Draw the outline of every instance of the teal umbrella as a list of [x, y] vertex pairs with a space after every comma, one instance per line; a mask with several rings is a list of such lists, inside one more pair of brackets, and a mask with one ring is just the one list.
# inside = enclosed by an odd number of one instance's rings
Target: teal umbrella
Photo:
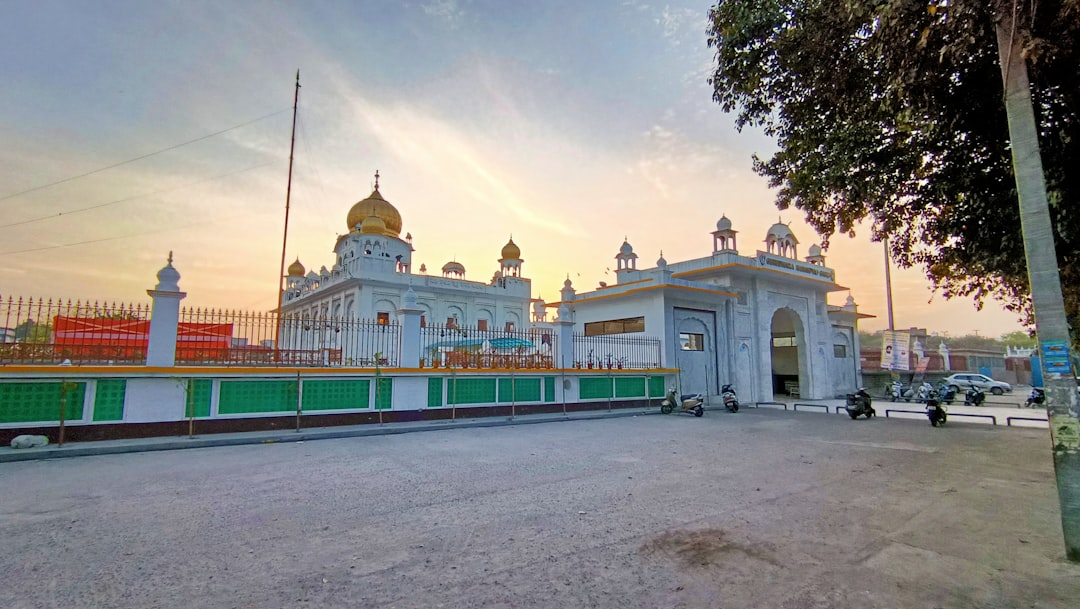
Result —
[[534, 348], [537, 346], [531, 341], [515, 337], [505, 337], [501, 338], [497, 338], [490, 341], [491, 348], [503, 350], [522, 348]]

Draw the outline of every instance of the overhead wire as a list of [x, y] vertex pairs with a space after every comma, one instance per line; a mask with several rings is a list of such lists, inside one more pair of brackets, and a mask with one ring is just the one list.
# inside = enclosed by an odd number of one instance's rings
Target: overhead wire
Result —
[[0, 201], [5, 201], [26, 194], [68, 182], [141, 160], [211, 138], [292, 110], [288, 107], [213, 133], [208, 134], [149, 153], [80, 174], [6, 195], [0, 197]]
[[42, 221], [64, 217], [98, 209], [120, 203], [173, 192], [196, 185], [220, 179], [253, 170], [273, 164], [280, 161], [269, 161], [234, 171], [191, 182], [178, 186], [106, 202], [82, 208], [74, 209], [6, 224], [0, 224], [0, 229], [24, 225]]

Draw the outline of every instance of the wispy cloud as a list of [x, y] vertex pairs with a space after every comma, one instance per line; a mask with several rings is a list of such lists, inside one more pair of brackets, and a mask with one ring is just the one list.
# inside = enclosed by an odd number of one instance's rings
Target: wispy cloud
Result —
[[424, 13], [452, 29], [456, 29], [460, 26], [465, 14], [464, 9], [458, 4], [457, 0], [431, 0], [421, 5], [421, 7]]

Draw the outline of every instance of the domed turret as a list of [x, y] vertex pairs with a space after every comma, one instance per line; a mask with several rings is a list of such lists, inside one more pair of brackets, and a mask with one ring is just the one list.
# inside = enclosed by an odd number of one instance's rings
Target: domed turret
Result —
[[445, 264], [442, 268], [443, 277], [464, 279], [465, 272], [465, 268], [460, 262], [452, 261]]
[[722, 252], [729, 253], [737, 253], [736, 238], [737, 231], [733, 230], [731, 221], [725, 214], [716, 222], [716, 230], [712, 232], [714, 240], [714, 255]]
[[303, 277], [307, 271], [304, 266], [297, 257], [294, 263], [290, 264], [288, 268], [288, 277]]
[[797, 247], [798, 241], [788, 226], [780, 222], [778, 222], [769, 228], [765, 241], [767, 248], [767, 252], [781, 256], [791, 258], [797, 258]]
[[377, 171], [374, 189], [369, 196], [353, 205], [347, 216], [347, 224], [350, 232], [357, 230], [358, 226], [367, 218], [371, 216], [378, 217], [384, 224], [381, 234], [386, 236], [399, 237], [402, 226], [402, 220], [399, 211], [383, 197], [379, 191], [378, 180], [379, 176]]
[[384, 220], [380, 216], [372, 215], [363, 219], [360, 226], [360, 232], [363, 234], [367, 234], [386, 235], [387, 230], [387, 226]]
[[507, 244], [503, 246], [501, 253], [501, 257], [506, 260], [515, 259], [520, 259], [521, 253], [520, 248], [516, 245], [511, 237]]
[[620, 247], [619, 252], [615, 257], [617, 262], [616, 275], [619, 276], [622, 271], [632, 270], [636, 270], [636, 259], [639, 257], [633, 251], [632, 247], [624, 236], [624, 241]]
[[725, 215], [721, 215], [723, 216], [717, 221], [716, 226], [717, 231], [726, 231], [732, 229], [732, 224], [730, 220]]
[[520, 277], [522, 264], [521, 253], [520, 249], [514, 242], [511, 236], [507, 244], [502, 247], [501, 254], [501, 258], [499, 259], [500, 267], [500, 271], [503, 276], [516, 277]]

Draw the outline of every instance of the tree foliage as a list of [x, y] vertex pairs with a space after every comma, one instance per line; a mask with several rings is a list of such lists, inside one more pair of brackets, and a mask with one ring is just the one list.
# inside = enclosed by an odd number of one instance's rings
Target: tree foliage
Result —
[[1080, 0], [720, 0], [710, 11], [709, 45], [717, 50], [711, 82], [717, 104], [736, 115], [737, 127], [760, 126], [780, 147], [771, 158], [754, 157], [754, 169], [776, 187], [778, 208], [798, 207], [825, 240], [837, 233], [853, 235], [857, 222], [868, 220], [875, 240], [888, 237], [893, 259], [901, 265], [923, 267], [934, 289], [946, 297], [972, 297], [979, 307], [992, 296], [1030, 322], [1030, 300], [995, 31], [996, 10], [1017, 10], [1017, 35], [1024, 37], [1066, 306], [1073, 328], [1080, 328], [1080, 212], [1080, 118]]

